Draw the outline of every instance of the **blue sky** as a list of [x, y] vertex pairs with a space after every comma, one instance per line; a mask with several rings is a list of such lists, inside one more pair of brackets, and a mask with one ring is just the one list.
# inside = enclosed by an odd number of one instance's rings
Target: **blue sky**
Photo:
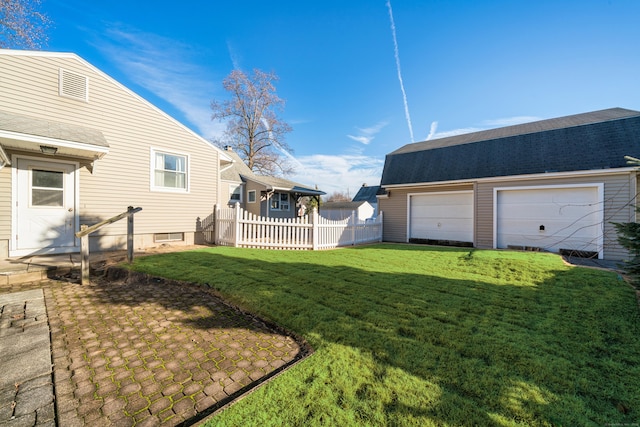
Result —
[[399, 0], [221, 1], [43, 0], [42, 9], [53, 21], [46, 50], [76, 53], [208, 139], [221, 133], [225, 124], [211, 122], [210, 100], [226, 98], [221, 82], [235, 67], [248, 72], [255, 68], [277, 73], [277, 94], [287, 102], [281, 117], [294, 128], [287, 138], [298, 171], [288, 178], [329, 192], [348, 192], [352, 197], [362, 183], [379, 185], [385, 155], [408, 143], [460, 133], [613, 107], [640, 109], [640, 0], [441, 0], [419, 1]]

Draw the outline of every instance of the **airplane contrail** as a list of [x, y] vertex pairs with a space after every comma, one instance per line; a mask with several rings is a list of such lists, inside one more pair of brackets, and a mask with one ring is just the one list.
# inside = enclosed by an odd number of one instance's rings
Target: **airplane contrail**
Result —
[[394, 50], [397, 72], [403, 99], [405, 114], [409, 130], [411, 142], [414, 143], [414, 138], [410, 115], [409, 112], [408, 104], [405, 90], [402, 77], [400, 62], [398, 46], [396, 35], [396, 30], [390, 0], [387, 0], [386, 4], [389, 12], [392, 34], [394, 46]]
[[435, 135], [437, 130], [438, 124], [438, 122], [436, 121], [431, 122], [430, 131], [426, 139], [427, 140], [431, 140]]

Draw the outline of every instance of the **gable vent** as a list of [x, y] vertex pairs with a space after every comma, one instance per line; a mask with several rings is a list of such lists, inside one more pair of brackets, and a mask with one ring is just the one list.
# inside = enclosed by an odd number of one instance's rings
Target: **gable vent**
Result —
[[80, 100], [87, 102], [88, 100], [88, 77], [62, 69], [60, 69], [59, 78], [59, 95]]

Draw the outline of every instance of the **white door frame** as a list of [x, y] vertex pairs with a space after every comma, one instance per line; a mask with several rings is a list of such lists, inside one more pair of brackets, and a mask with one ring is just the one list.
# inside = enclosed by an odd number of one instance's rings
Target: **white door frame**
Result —
[[[73, 190], [74, 194], [73, 199], [73, 211], [75, 228], [74, 233], [78, 231], [79, 223], [79, 182], [80, 178], [78, 162], [54, 159], [47, 157], [18, 155], [14, 154], [11, 159], [12, 165], [12, 196], [11, 211], [12, 215], [11, 228], [11, 238], [9, 242], [9, 257], [22, 256], [34, 253], [34, 250], [19, 250], [17, 240], [18, 220], [19, 210], [17, 206], [18, 196], [18, 160], [20, 159], [37, 161], [45, 163], [71, 165], [73, 166]], [[73, 246], [55, 248], [51, 251], [46, 253], [52, 254], [79, 252], [78, 239], [74, 236]]]
[[[499, 187], [494, 187], [493, 192], [493, 249], [497, 249], [497, 236], [498, 232], [497, 227], [498, 217], [497, 219], [498, 205], [498, 192], [502, 191], [517, 190], [530, 190], [553, 189], [589, 188], [597, 188], [598, 202], [602, 207], [602, 209], [598, 211], [597, 221], [604, 224], [604, 183], [577, 183], [575, 184], [541, 185], [527, 186]], [[597, 246], [598, 248], [598, 259], [603, 259], [604, 245], [604, 232], [598, 238]]]

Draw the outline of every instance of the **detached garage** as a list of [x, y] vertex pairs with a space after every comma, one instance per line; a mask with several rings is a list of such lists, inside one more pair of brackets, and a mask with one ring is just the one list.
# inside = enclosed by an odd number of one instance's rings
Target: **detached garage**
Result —
[[446, 192], [414, 194], [409, 194], [409, 241], [414, 241], [462, 243], [473, 243], [473, 191], [458, 191], [456, 192]]
[[466, 242], [478, 248], [537, 250], [615, 260], [626, 260], [629, 253], [619, 244], [614, 223], [636, 222], [636, 208], [638, 197], [638, 170], [626, 163], [625, 156], [640, 157], [640, 112], [619, 108], [603, 110], [408, 144], [386, 156], [381, 182], [382, 194], [378, 196], [380, 211], [384, 212], [383, 241], [446, 244]]
[[495, 236], [495, 248], [536, 249], [554, 252], [591, 253], [601, 257], [603, 248], [603, 184], [582, 184], [584, 185], [502, 188], [494, 188]]

